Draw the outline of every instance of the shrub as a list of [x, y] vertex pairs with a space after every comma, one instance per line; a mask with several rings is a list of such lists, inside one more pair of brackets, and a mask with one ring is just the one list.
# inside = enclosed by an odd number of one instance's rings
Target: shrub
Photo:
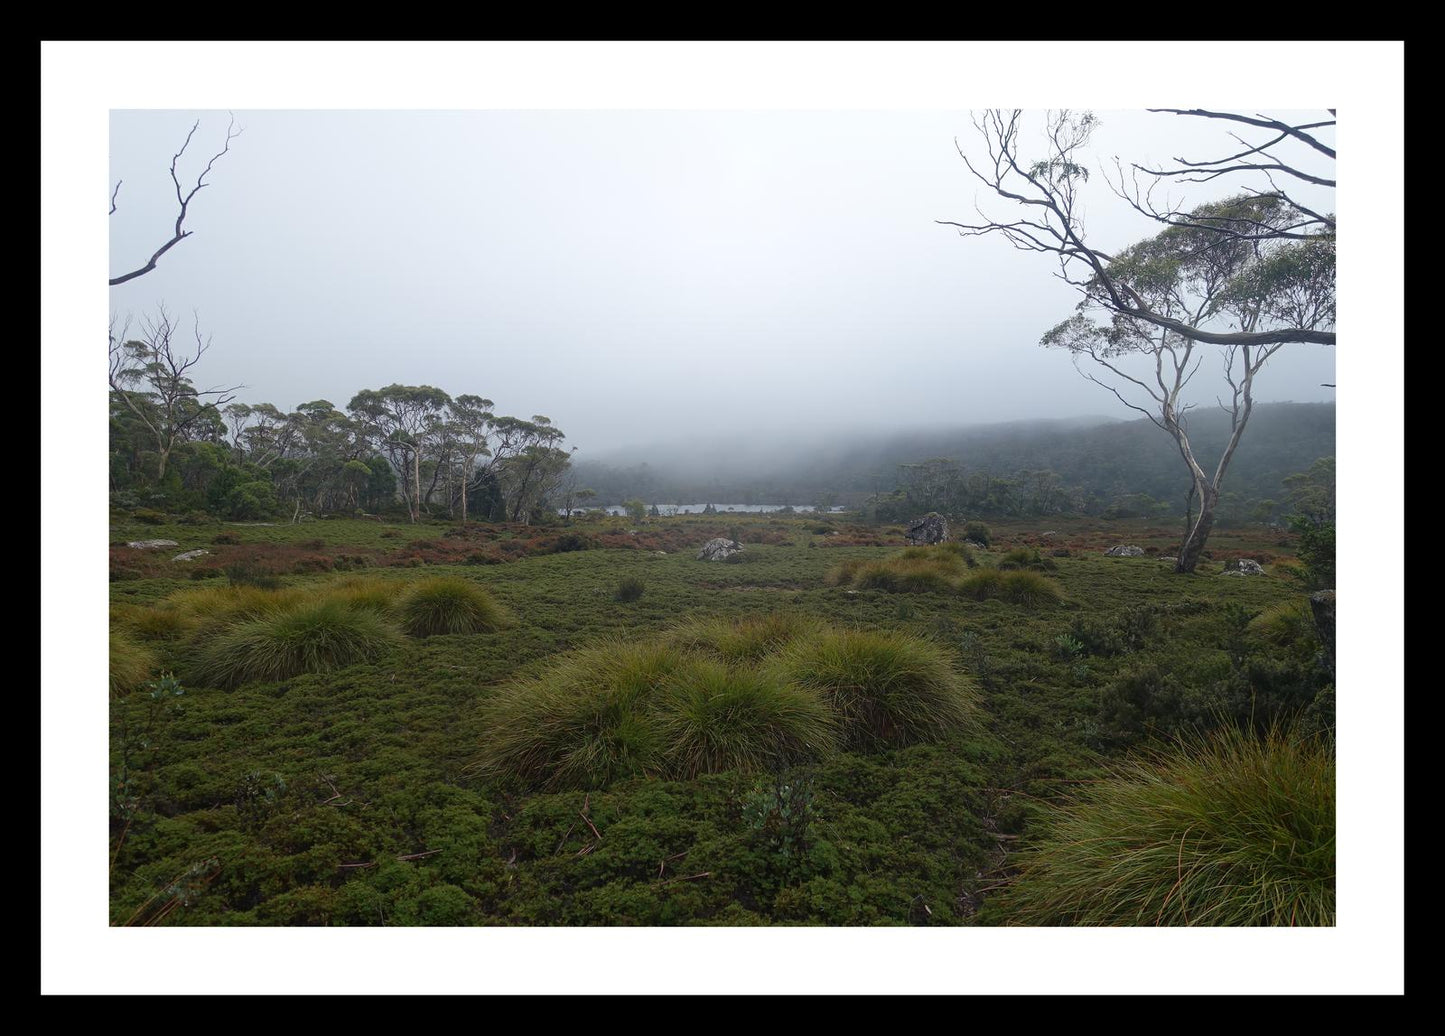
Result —
[[1332, 742], [1276, 730], [1261, 738], [1230, 728], [1206, 737], [1195, 737], [1120, 766], [1110, 779], [1088, 786], [1077, 802], [1051, 811], [1046, 834], [1034, 848], [1018, 856], [1022, 872], [1000, 904], [1010, 923], [1033, 925], [1087, 925], [1314, 926], [1335, 924], [1335, 768]]
[[138, 689], [148, 681], [156, 670], [157, 659], [150, 650], [125, 636], [112, 633], [109, 642], [109, 687], [112, 695], [124, 695]]
[[614, 601], [629, 603], [637, 601], [642, 597], [645, 590], [645, 584], [640, 578], [628, 576], [621, 579], [618, 584], [614, 594]]
[[936, 644], [918, 637], [903, 634], [856, 631], [831, 631], [790, 644], [776, 660], [780, 677], [804, 689], [821, 695], [838, 713], [846, 748], [868, 748], [880, 745], [903, 745], [937, 738], [966, 724], [977, 697], [972, 687], [954, 671], [945, 653]]
[[801, 613], [775, 612], [736, 619], [710, 619], [696, 620], [676, 627], [668, 636], [670, 642], [685, 649], [708, 655], [730, 664], [756, 664], [799, 638], [818, 634], [824, 629], [818, 620]]
[[493, 631], [507, 624], [507, 613], [484, 589], [465, 579], [454, 577], [438, 577], [418, 582], [400, 603], [403, 629], [411, 636], [424, 637], [442, 634], [468, 634]]
[[1186, 718], [1184, 692], [1173, 676], [1164, 672], [1156, 665], [1145, 665], [1126, 671], [1100, 692], [1099, 720], [1110, 730], [1130, 737], [1149, 731], [1172, 733], [1178, 730]]
[[592, 537], [577, 533], [565, 533], [552, 542], [547, 552], [554, 553], [561, 553], [581, 551], [597, 548], [598, 544]]
[[240, 536], [231, 532], [220, 532], [210, 541], [215, 545], [234, 545], [239, 544], [243, 541]]
[[149, 525], [159, 525], [164, 524], [167, 520], [167, 516], [162, 512], [147, 508], [138, 508], [132, 512], [132, 517], [138, 522]]
[[397, 634], [372, 612], [349, 607], [344, 602], [326, 599], [306, 602], [233, 625], [199, 651], [193, 678], [202, 684], [232, 688], [248, 682], [286, 679], [303, 673], [327, 671], [377, 658], [396, 644]]
[[275, 589], [281, 587], [281, 582], [271, 570], [254, 561], [244, 560], [225, 566], [223, 570], [230, 584], [234, 586], [251, 586], [266, 589]]
[[816, 692], [797, 686], [790, 686], [772, 676], [700, 660], [677, 674], [660, 695], [658, 723], [667, 770], [674, 778], [691, 779], [699, 774], [734, 770], [753, 772], [775, 769], [825, 753], [836, 745], [836, 717]]
[[973, 540], [982, 544], [986, 547], [990, 545], [991, 539], [991, 534], [987, 525], [980, 521], [970, 521], [964, 524], [963, 535], [964, 540]]
[[1006, 553], [997, 565], [1000, 570], [1020, 570], [1053, 571], [1057, 570], [1057, 563], [1050, 558], [1042, 556], [1036, 548], [1024, 547], [1018, 547]]

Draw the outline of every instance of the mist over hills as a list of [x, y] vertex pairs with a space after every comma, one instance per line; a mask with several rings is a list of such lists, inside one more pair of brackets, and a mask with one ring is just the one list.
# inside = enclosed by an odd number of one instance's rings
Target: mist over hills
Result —
[[[1011, 478], [1026, 472], [1052, 471], [1090, 509], [1100, 509], [1121, 498], [1142, 494], [1163, 501], [1183, 500], [1190, 488], [1187, 473], [1173, 440], [1146, 419], [1126, 420], [1096, 417], [887, 432], [859, 430], [760, 436], [743, 427], [727, 438], [685, 439], [611, 451], [599, 459], [576, 458], [577, 484], [597, 490], [597, 503], [616, 503], [635, 497], [650, 502], [812, 503], [831, 494], [841, 503], [857, 505], [900, 486], [900, 467], [942, 457], [956, 463], [961, 474]], [[1225, 480], [1225, 493], [1239, 503], [1282, 498], [1282, 480], [1335, 451], [1335, 406], [1327, 403], [1269, 403], [1256, 406]], [[1229, 434], [1229, 416], [1218, 409], [1201, 409], [1190, 414], [1189, 431], [1197, 458], [1212, 472]]]

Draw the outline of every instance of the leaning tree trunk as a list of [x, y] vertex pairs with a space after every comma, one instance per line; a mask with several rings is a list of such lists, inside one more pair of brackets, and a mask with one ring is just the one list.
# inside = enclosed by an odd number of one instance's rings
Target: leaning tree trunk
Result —
[[1200, 507], [1198, 516], [1185, 538], [1174, 570], [1179, 573], [1192, 573], [1197, 565], [1214, 522], [1216, 507], [1219, 497], [1218, 491], [1206, 484], [1198, 484], [1197, 491]]

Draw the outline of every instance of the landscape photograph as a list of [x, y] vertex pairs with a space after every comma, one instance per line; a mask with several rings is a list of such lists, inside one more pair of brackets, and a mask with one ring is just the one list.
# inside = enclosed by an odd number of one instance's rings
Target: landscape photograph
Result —
[[[1403, 575], [1380, 551], [1403, 546], [1402, 44], [135, 44], [42, 46], [42, 990], [46, 992], [968, 992], [1399, 992], [1403, 987]], [[1100, 82], [1032, 73], [1073, 48], [1090, 54]], [[1238, 73], [1196, 83], [1184, 69], [1204, 52]], [[90, 68], [104, 57], [145, 70], [127, 87]], [[1131, 83], [1127, 66], [1163, 56], [1161, 84]]]

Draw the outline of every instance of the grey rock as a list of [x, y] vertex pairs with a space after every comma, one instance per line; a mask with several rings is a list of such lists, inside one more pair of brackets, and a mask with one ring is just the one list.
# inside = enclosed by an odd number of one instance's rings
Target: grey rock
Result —
[[127, 547], [138, 549], [156, 549], [177, 546], [179, 545], [177, 541], [165, 539], [153, 539], [149, 540], [131, 541], [127, 543]]
[[1179, 558], [1171, 556], [1162, 556], [1157, 559], [1162, 562], [1173, 564], [1177, 564]]
[[976, 539], [969, 538], [965, 540], [965, 544], [970, 547], [975, 549], [984, 550], [988, 550], [988, 545]]
[[1257, 561], [1250, 559], [1237, 559], [1231, 562], [1226, 563], [1223, 574], [1237, 576], [1250, 576], [1265, 575], [1265, 570]]
[[1112, 547], [1105, 552], [1105, 556], [1114, 557], [1139, 557], [1145, 555], [1145, 551], [1141, 548], [1135, 545], [1121, 545], [1123, 544]]
[[948, 529], [946, 520], [936, 512], [931, 512], [909, 524], [906, 534], [907, 542], [912, 545], [930, 545], [946, 541], [948, 537]]
[[704, 544], [697, 556], [698, 560], [720, 561], [725, 560], [743, 551], [743, 545], [735, 540], [719, 537], [710, 540]]
[[184, 552], [173, 557], [171, 561], [189, 561], [204, 556], [209, 555], [211, 552], [205, 549], [196, 549], [190, 551]]

